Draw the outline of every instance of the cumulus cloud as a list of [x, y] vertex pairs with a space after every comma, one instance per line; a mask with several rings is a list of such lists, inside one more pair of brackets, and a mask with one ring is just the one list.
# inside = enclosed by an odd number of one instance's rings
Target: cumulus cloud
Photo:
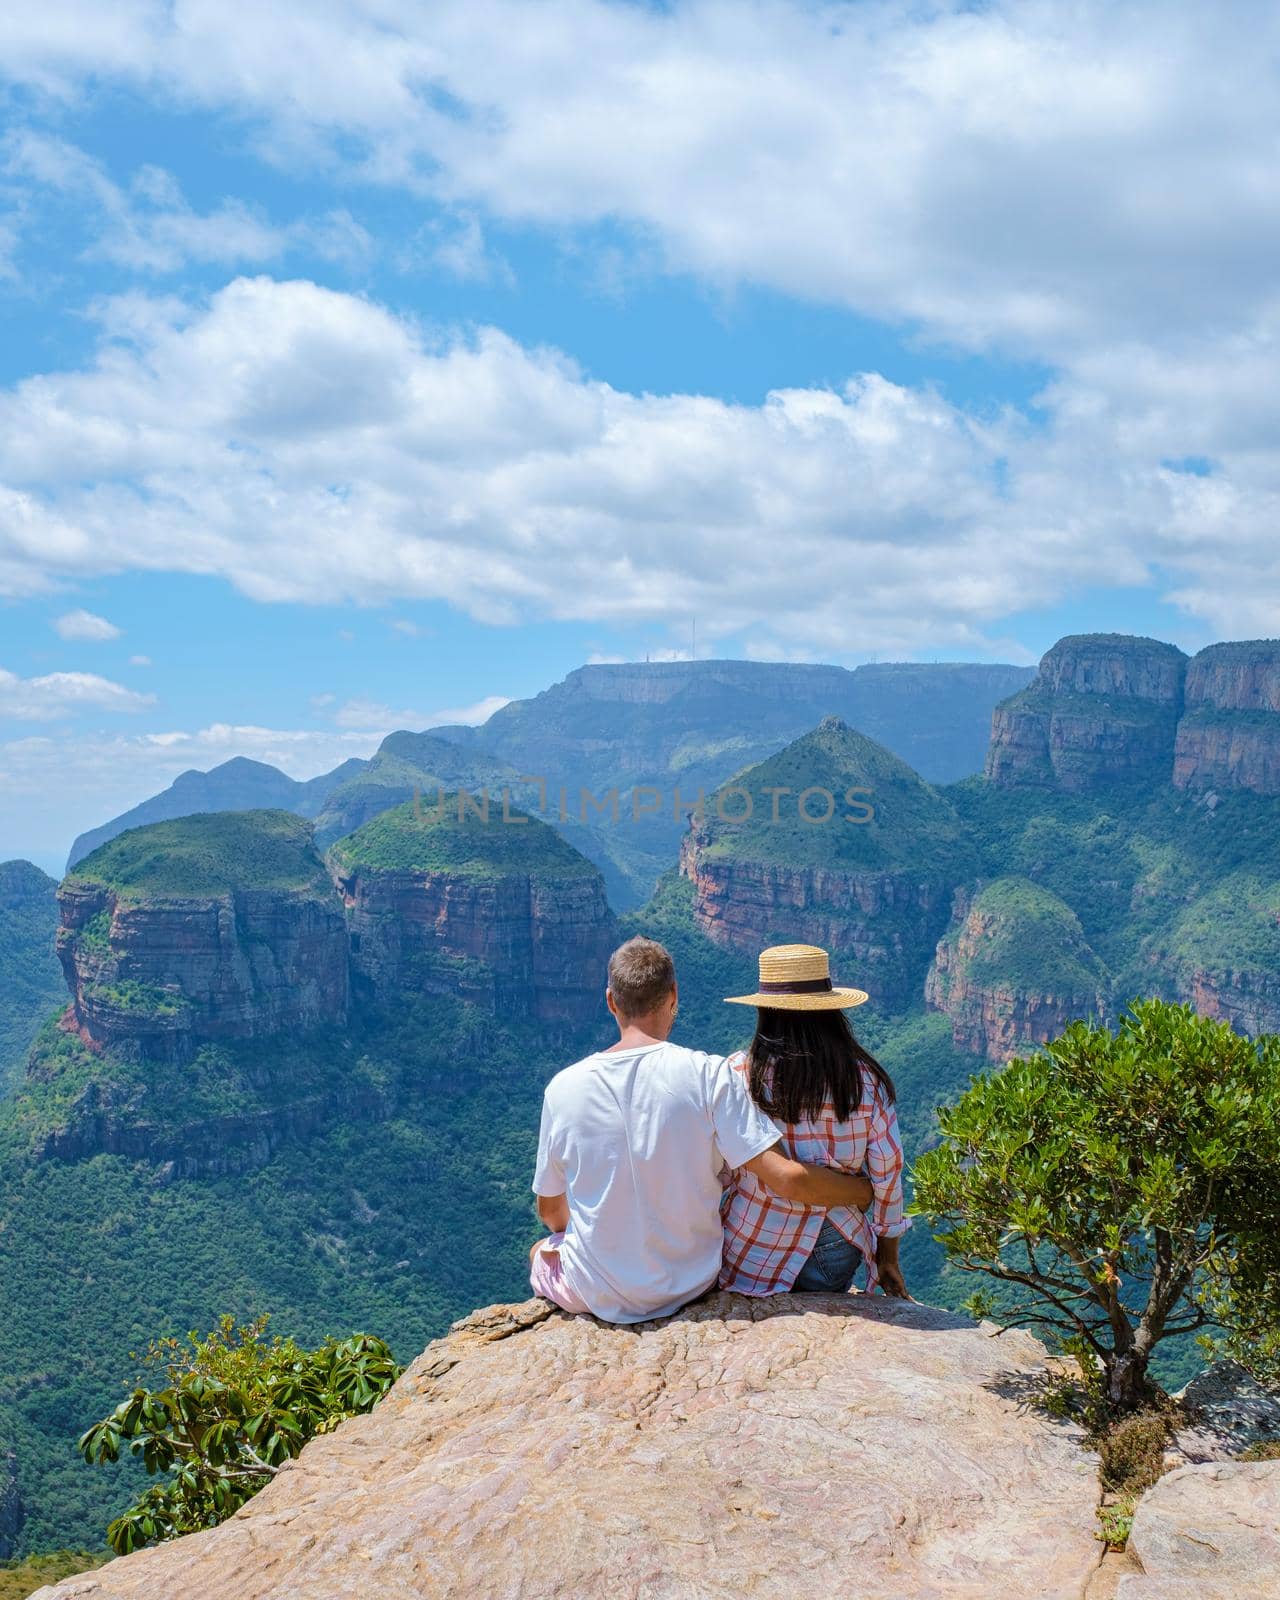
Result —
[[53, 623], [54, 630], [65, 640], [87, 642], [107, 642], [121, 637], [121, 630], [107, 619], [83, 609], [77, 609], [59, 616]]
[[[1210, 0], [1086, 0], [1067, 6], [1044, 0], [806, 3], [801, 0], [693, 0], [656, 8], [603, 0], [551, 0], [531, 20], [526, 0], [440, 0], [430, 8], [352, 0], [319, 7], [297, 0], [227, 11], [204, 0], [178, 7], [152, 0], [113, 7], [110, 29], [89, 0], [53, 0], [33, 12], [10, 6], [0, 18], [0, 71], [45, 93], [71, 98], [105, 81], [236, 116], [268, 159], [343, 168], [346, 178], [411, 187], [465, 218], [491, 217], [555, 228], [617, 222], [655, 246], [659, 261], [718, 283], [753, 282], [909, 323], [964, 344], [999, 343], [1053, 357], [1124, 330], [1155, 338], [1173, 322], [1207, 328], [1250, 320], [1270, 296], [1280, 231], [1280, 170], [1271, 156], [1279, 90], [1272, 65], [1280, 42], [1280, 13], [1262, 0], [1242, 0], [1226, 12]], [[459, 264], [480, 261], [463, 224]]]
[[133, 713], [154, 704], [154, 696], [139, 694], [99, 675], [76, 672], [60, 672], [24, 679], [5, 669], [0, 669], [0, 717], [29, 721], [49, 721], [63, 719], [87, 710]]
[[[110, 315], [98, 359], [83, 370], [32, 376], [0, 394], [0, 591], [23, 595], [71, 577], [130, 569], [219, 574], [259, 601], [397, 603], [442, 599], [487, 622], [548, 619], [683, 625], [696, 616], [701, 639], [743, 638], [754, 653], [989, 650], [993, 623], [1099, 581], [1141, 586], [1162, 570], [1187, 607], [1226, 632], [1280, 599], [1272, 548], [1280, 488], [1280, 458], [1261, 432], [1233, 445], [1229, 401], [1211, 426], [1193, 400], [1129, 371], [1132, 396], [1063, 376], [1037, 414], [968, 412], [933, 392], [861, 373], [836, 390], [781, 389], [752, 406], [691, 394], [635, 395], [587, 378], [559, 352], [525, 348], [495, 329], [437, 339], [365, 299], [304, 283], [245, 278], [198, 306], [136, 298]], [[1208, 480], [1168, 467], [1190, 453], [1215, 458]], [[1228, 594], [1207, 598], [1227, 560], [1236, 578]]]

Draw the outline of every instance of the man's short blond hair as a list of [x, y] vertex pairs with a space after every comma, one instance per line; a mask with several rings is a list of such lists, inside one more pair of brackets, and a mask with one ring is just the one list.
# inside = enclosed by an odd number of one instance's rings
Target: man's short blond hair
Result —
[[608, 965], [608, 985], [618, 1014], [625, 1019], [647, 1016], [671, 994], [676, 982], [674, 963], [666, 947], [653, 940], [637, 936], [628, 940], [614, 951]]

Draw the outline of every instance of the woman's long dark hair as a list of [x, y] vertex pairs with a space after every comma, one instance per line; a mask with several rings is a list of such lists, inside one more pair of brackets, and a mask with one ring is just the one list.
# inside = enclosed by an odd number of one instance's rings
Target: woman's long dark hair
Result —
[[802, 1010], [759, 1008], [756, 1033], [748, 1052], [748, 1075], [751, 1097], [762, 1110], [788, 1125], [819, 1115], [830, 1098], [837, 1121], [846, 1121], [863, 1100], [866, 1073], [878, 1080], [891, 1103], [897, 1096], [889, 1074], [858, 1041], [843, 1010]]

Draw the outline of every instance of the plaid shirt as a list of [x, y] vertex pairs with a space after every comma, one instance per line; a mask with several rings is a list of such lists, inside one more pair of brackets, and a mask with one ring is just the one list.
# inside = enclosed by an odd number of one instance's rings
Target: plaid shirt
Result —
[[[903, 1214], [903, 1155], [895, 1109], [872, 1074], [866, 1073], [863, 1100], [846, 1122], [838, 1122], [829, 1100], [818, 1117], [782, 1128], [782, 1146], [791, 1157], [802, 1162], [839, 1167], [854, 1174], [865, 1170], [875, 1189], [874, 1203], [867, 1213], [843, 1206], [826, 1211], [786, 1200], [764, 1188], [745, 1168], [728, 1175], [723, 1205], [724, 1247], [719, 1287], [748, 1295], [760, 1296], [789, 1291], [815, 1245], [825, 1217], [863, 1253], [868, 1293], [878, 1286], [875, 1259], [877, 1238], [902, 1236], [911, 1224]], [[742, 1052], [730, 1059], [736, 1070], [745, 1070], [746, 1056]]]

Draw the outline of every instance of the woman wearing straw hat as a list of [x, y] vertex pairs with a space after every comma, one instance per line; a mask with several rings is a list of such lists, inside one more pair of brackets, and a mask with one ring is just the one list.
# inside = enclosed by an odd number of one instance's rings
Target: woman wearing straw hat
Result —
[[862, 990], [832, 985], [827, 951], [807, 944], [766, 948], [759, 958], [759, 987], [755, 994], [732, 997], [727, 1002], [758, 1007], [756, 1032], [749, 1048], [730, 1060], [746, 1076], [752, 1098], [782, 1129], [784, 1151], [795, 1159], [868, 1174], [876, 1195], [867, 1213], [844, 1207], [823, 1211], [780, 1199], [742, 1168], [733, 1174], [724, 1203], [724, 1250], [720, 1287], [747, 1295], [765, 1295], [789, 1291], [846, 1292], [864, 1262], [868, 1292], [879, 1284], [890, 1296], [908, 1296], [898, 1257], [900, 1237], [910, 1226], [902, 1211], [903, 1154], [897, 1123], [894, 1088], [888, 1074], [857, 1040], [844, 1013], [869, 998]]

